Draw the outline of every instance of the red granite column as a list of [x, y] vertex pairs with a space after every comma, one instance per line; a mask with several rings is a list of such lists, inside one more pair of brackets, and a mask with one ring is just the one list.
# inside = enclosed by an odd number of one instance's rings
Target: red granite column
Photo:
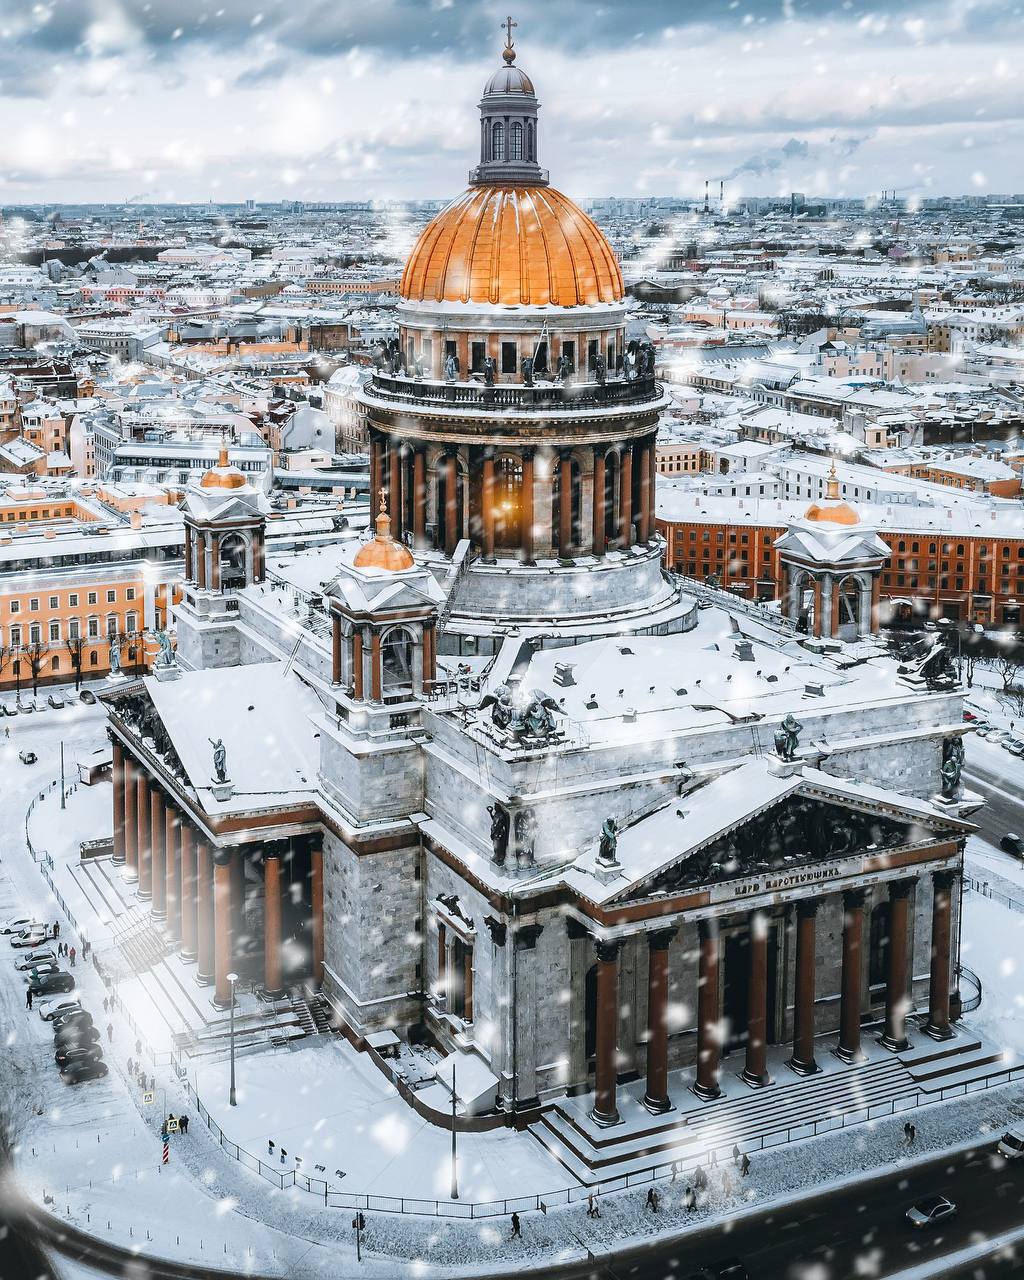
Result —
[[376, 433], [371, 430], [369, 440], [370, 462], [370, 521], [371, 527], [379, 511], [380, 493], [383, 487], [383, 481], [381, 463], [381, 445]]
[[698, 987], [697, 1066], [693, 1091], [700, 1098], [710, 1100], [720, 1096], [719, 1071], [721, 1052], [721, 1037], [719, 1023], [719, 945], [720, 947], [718, 919], [710, 918], [699, 922], [700, 945]]
[[122, 865], [126, 862], [125, 845], [125, 767], [123, 746], [118, 738], [112, 736], [113, 827], [112, 863], [116, 865]]
[[193, 538], [190, 530], [186, 530], [184, 541], [184, 581], [188, 583], [193, 581], [194, 568], [193, 559]]
[[572, 557], [572, 461], [570, 453], [562, 453], [559, 462], [559, 521], [557, 538], [559, 558], [566, 560]]
[[238, 968], [242, 954], [243, 943], [247, 928], [245, 911], [246, 899], [245, 858], [244, 849], [235, 849], [232, 854], [230, 863], [231, 883], [231, 947], [232, 965]]
[[606, 466], [603, 446], [595, 450], [594, 457], [592, 512], [592, 554], [597, 557], [604, 556], [606, 549], [605, 529], [606, 523], [605, 490], [606, 482]]
[[318, 986], [322, 985], [323, 977], [325, 942], [323, 859], [322, 845], [316, 844], [311, 849], [311, 894], [313, 957], [313, 981]]
[[646, 442], [637, 446], [637, 457], [640, 469], [638, 541], [645, 544], [649, 541], [650, 533], [650, 467], [648, 457], [648, 453], [652, 446]]
[[813, 630], [815, 638], [821, 638], [823, 634], [823, 593], [821, 579], [816, 577], [813, 581], [813, 603], [814, 615]]
[[150, 795], [148, 779], [141, 763], [136, 770], [136, 802], [138, 845], [138, 896], [149, 899], [152, 895], [152, 852], [150, 832]]
[[207, 541], [205, 532], [196, 532], [196, 551], [197, 563], [196, 584], [198, 588], [205, 589], [207, 582], [207, 559], [206, 555]]
[[854, 1062], [863, 1057], [860, 1044], [862, 942], [864, 890], [846, 890], [843, 895], [844, 916], [841, 983], [840, 1038], [836, 1053], [843, 1061]]
[[152, 870], [151, 874], [152, 892], [151, 914], [158, 920], [164, 919], [166, 915], [165, 813], [163, 796], [157, 787], [152, 787], [150, 794], [150, 833], [152, 852]]
[[626, 550], [632, 545], [632, 517], [633, 513], [632, 498], [632, 449], [628, 447], [623, 450], [621, 457], [620, 486], [619, 539], [621, 549]]
[[650, 442], [648, 449], [649, 487], [649, 524], [650, 536], [653, 537], [657, 533], [656, 520], [657, 457], [656, 452], [656, 436]]
[[668, 996], [669, 948], [676, 933], [676, 929], [663, 929], [648, 934], [649, 967], [648, 972], [648, 998], [647, 1083], [643, 1103], [648, 1110], [656, 1114], [667, 1112], [673, 1107], [668, 1092]]
[[227, 976], [232, 970], [231, 899], [232, 895], [231, 876], [232, 851], [219, 849], [214, 852], [213, 885], [214, 911], [214, 959], [215, 989], [213, 1001], [216, 1007], [223, 1009], [229, 1008], [231, 1001], [231, 985]]
[[767, 996], [768, 920], [762, 911], [753, 911], [749, 919], [749, 959], [747, 1036], [745, 1064], [741, 1077], [746, 1083], [760, 1087], [772, 1083], [767, 1068]]
[[484, 457], [482, 467], [481, 494], [482, 554], [483, 561], [492, 562], [495, 558], [495, 521], [494, 500], [495, 466], [493, 455], [488, 451]]
[[401, 539], [403, 530], [402, 488], [401, 481], [402, 464], [401, 445], [392, 441], [388, 451], [389, 490], [390, 494], [389, 505], [392, 533], [395, 539]]
[[444, 547], [445, 555], [453, 556], [457, 545], [458, 519], [458, 470], [456, 454], [451, 454], [444, 459], [445, 473]]
[[534, 452], [532, 448], [525, 448], [522, 454], [521, 524], [521, 549], [522, 562], [529, 565], [534, 563], [534, 528], [535, 518], [534, 495]]
[[913, 881], [897, 881], [889, 885], [889, 926], [888, 969], [886, 995], [885, 1033], [879, 1041], [883, 1046], [896, 1052], [906, 1050], [910, 1043], [906, 1035], [906, 1018], [909, 1007], [907, 987], [908, 973], [908, 928], [909, 900], [913, 885]]
[[267, 849], [264, 858], [264, 992], [268, 997], [276, 998], [283, 994], [281, 957], [282, 909], [281, 902], [280, 857], [278, 852]]
[[952, 871], [940, 871], [933, 874], [933, 898], [929, 1000], [929, 1019], [923, 1029], [932, 1039], [943, 1040], [952, 1038], [954, 1034], [950, 1026], [950, 973], [952, 888], [956, 880], [956, 873]]
[[196, 831], [194, 838], [197, 852], [197, 965], [196, 980], [201, 985], [209, 985], [215, 980], [215, 931], [213, 889], [214, 870], [212, 849], [205, 837]]
[[815, 1074], [820, 1070], [814, 1057], [815, 1017], [816, 928], [817, 899], [806, 899], [797, 902], [796, 977], [796, 985], [794, 1009], [794, 1040], [793, 1053], [787, 1064], [799, 1075]]
[[875, 573], [872, 578], [871, 601], [871, 626], [872, 634], [877, 634], [880, 628], [880, 601], [881, 579], [879, 573]]
[[196, 957], [197, 934], [196, 905], [197, 878], [196, 873], [196, 852], [193, 827], [186, 819], [181, 822], [180, 839], [181, 882], [181, 938], [180, 955], [183, 960], [192, 962]]
[[122, 875], [126, 881], [134, 881], [138, 879], [138, 831], [136, 767], [130, 756], [126, 754], [124, 758], [125, 781], [123, 818], [125, 837], [125, 867]]
[[618, 957], [621, 943], [600, 941], [597, 945], [597, 1006], [595, 1095], [591, 1116], [600, 1127], [619, 1123], [620, 1119], [616, 1103], [617, 1068], [617, 1033], [619, 1016], [618, 993]]
[[378, 702], [382, 701], [382, 661], [380, 632], [375, 629], [371, 633], [371, 697], [373, 701]]
[[336, 686], [341, 684], [342, 678], [342, 633], [341, 620], [339, 614], [333, 613], [331, 617], [332, 635], [332, 684]]
[[413, 464], [413, 526], [414, 544], [418, 550], [426, 547], [426, 508], [427, 504], [426, 473], [426, 459], [424, 449], [420, 447], [415, 450]]
[[179, 834], [181, 825], [177, 811], [172, 804], [165, 804], [165, 867], [166, 879], [165, 904], [168, 934], [175, 946], [181, 941], [181, 868], [179, 848]]

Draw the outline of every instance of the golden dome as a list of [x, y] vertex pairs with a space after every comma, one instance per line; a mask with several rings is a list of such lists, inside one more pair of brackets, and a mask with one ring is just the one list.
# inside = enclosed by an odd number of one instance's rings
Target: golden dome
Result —
[[572, 306], [617, 302], [624, 297], [623, 279], [614, 252], [597, 226], [573, 201], [551, 187], [472, 187], [434, 218], [421, 234], [405, 266], [400, 287], [401, 297], [415, 301], [475, 302], [496, 305], [543, 305]]
[[400, 572], [415, 566], [415, 560], [408, 548], [392, 537], [390, 518], [382, 499], [382, 507], [375, 521], [376, 533], [374, 539], [363, 545], [353, 559], [353, 566], [362, 569], [372, 568], [394, 572]]
[[813, 502], [805, 513], [804, 520], [822, 523], [831, 523], [848, 526], [860, 524], [860, 518], [854, 508], [841, 499], [839, 482], [834, 459], [833, 459], [827, 480], [826, 497], [821, 503]]
[[247, 483], [246, 478], [239, 468], [229, 463], [227, 447], [222, 446], [217, 466], [204, 473], [200, 482], [200, 486], [207, 489], [213, 488], [234, 489], [245, 487]]

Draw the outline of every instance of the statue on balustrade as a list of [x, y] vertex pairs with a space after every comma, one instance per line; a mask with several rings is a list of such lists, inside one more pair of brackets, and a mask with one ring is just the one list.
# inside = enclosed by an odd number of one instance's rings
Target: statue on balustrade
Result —
[[795, 761], [799, 738], [803, 725], [789, 712], [774, 734], [776, 752], [780, 759], [787, 761]]
[[445, 357], [444, 369], [444, 373], [446, 381], [453, 382], [457, 380], [459, 373], [459, 362], [457, 357], [452, 351]]
[[116, 635], [110, 636], [109, 647], [109, 669], [111, 675], [118, 675], [122, 674], [121, 652], [121, 645], [120, 640]]
[[208, 739], [213, 749], [213, 758], [215, 781], [219, 783], [225, 783], [228, 779], [226, 767], [226, 751], [222, 739], [218, 738], [217, 740]]
[[573, 365], [568, 355], [563, 352], [559, 357], [556, 370], [558, 380], [564, 383], [570, 381], [573, 371]]
[[158, 629], [155, 634], [159, 645], [159, 651], [154, 660], [154, 667], [164, 669], [171, 668], [177, 665], [177, 660], [170, 636], [165, 629]]
[[534, 862], [535, 820], [533, 809], [525, 808], [517, 813], [514, 820], [515, 852], [517, 866], [532, 866]]
[[602, 825], [600, 836], [598, 856], [601, 861], [607, 863], [615, 863], [617, 848], [617, 828], [614, 818], [608, 816]]
[[495, 384], [496, 370], [496, 362], [494, 358], [489, 355], [485, 357], [483, 364], [484, 382], [486, 387], [493, 387]]
[[504, 865], [506, 859], [510, 827], [509, 813], [496, 801], [494, 805], [488, 806], [487, 810], [491, 817], [490, 831], [493, 859], [498, 866]]
[[521, 361], [521, 370], [523, 382], [526, 387], [534, 387], [534, 361], [532, 357], [528, 356]]
[[506, 683], [498, 686], [494, 693], [486, 695], [479, 704], [482, 711], [490, 707], [492, 724], [499, 729], [508, 729], [515, 713], [515, 709], [513, 705], [511, 688]]
[[943, 762], [941, 768], [942, 788], [941, 793], [944, 799], [953, 800], [959, 798], [965, 753], [962, 737], [945, 738], [943, 746]]
[[599, 351], [594, 360], [594, 368], [595, 378], [598, 384], [602, 386], [606, 384], [607, 370], [607, 364], [604, 356]]

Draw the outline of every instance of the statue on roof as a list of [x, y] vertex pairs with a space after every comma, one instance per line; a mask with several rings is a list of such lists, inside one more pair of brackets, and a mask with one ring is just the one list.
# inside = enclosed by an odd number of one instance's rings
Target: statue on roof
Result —
[[498, 686], [493, 694], [486, 695], [479, 704], [482, 711], [490, 707], [492, 724], [501, 729], [507, 729], [511, 723], [514, 713], [511, 688], [506, 683]]
[[506, 859], [510, 827], [510, 821], [508, 812], [496, 802], [486, 808], [491, 817], [490, 832], [493, 860], [499, 866], [504, 865]]
[[227, 782], [228, 778], [226, 767], [226, 751], [222, 739], [218, 738], [217, 740], [208, 739], [213, 749], [213, 758], [215, 781], [219, 784]]
[[554, 710], [559, 710], [558, 703], [551, 697], [538, 690], [532, 690], [523, 715], [523, 733], [532, 737], [546, 739], [550, 738], [555, 732]]
[[601, 828], [598, 856], [602, 862], [611, 863], [616, 862], [617, 840], [617, 828], [614, 818], [608, 816], [604, 821]]
[[116, 634], [109, 637], [109, 669], [111, 675], [118, 675], [122, 674], [121, 654], [121, 644], [120, 639]]
[[957, 682], [958, 677], [955, 663], [949, 647], [939, 639], [930, 649], [918, 666], [916, 674], [923, 678], [929, 690], [939, 690], [953, 687]]
[[941, 792], [943, 799], [954, 800], [959, 797], [965, 752], [962, 738], [958, 736], [945, 739], [943, 746], [943, 761], [940, 771], [942, 780]]
[[159, 645], [159, 651], [154, 660], [153, 667], [164, 669], [173, 667], [177, 665], [176, 653], [173, 647], [169, 633], [164, 629], [157, 629], [155, 635]]
[[776, 730], [774, 736], [776, 752], [780, 759], [787, 761], [795, 761], [800, 734], [803, 728], [802, 724], [796, 720], [792, 713], [788, 713], [781, 724]]
[[534, 845], [536, 824], [533, 810], [529, 808], [524, 808], [517, 813], [514, 820], [515, 850], [516, 861], [518, 866], [532, 866], [534, 862]]
[[445, 358], [444, 367], [444, 373], [446, 381], [453, 382], [457, 380], [459, 372], [459, 362], [457, 357], [454, 352], [449, 352]]
[[569, 356], [563, 351], [559, 357], [556, 368], [558, 380], [564, 383], [570, 381], [573, 371], [573, 363]]
[[528, 356], [521, 361], [521, 370], [523, 382], [526, 387], [534, 387], [534, 361], [532, 357]]
[[483, 364], [484, 382], [486, 387], [492, 387], [495, 385], [496, 363], [495, 358], [489, 355], [485, 357]]
[[607, 374], [607, 364], [604, 356], [599, 351], [594, 358], [594, 367], [595, 379], [598, 385], [605, 385]]

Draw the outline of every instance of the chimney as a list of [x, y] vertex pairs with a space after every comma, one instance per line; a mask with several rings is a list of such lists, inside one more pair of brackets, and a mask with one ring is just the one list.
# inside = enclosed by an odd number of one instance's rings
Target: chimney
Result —
[[133, 510], [130, 514], [130, 527], [135, 530], [141, 529], [143, 524], [142, 515], [141, 511], [137, 510]]

